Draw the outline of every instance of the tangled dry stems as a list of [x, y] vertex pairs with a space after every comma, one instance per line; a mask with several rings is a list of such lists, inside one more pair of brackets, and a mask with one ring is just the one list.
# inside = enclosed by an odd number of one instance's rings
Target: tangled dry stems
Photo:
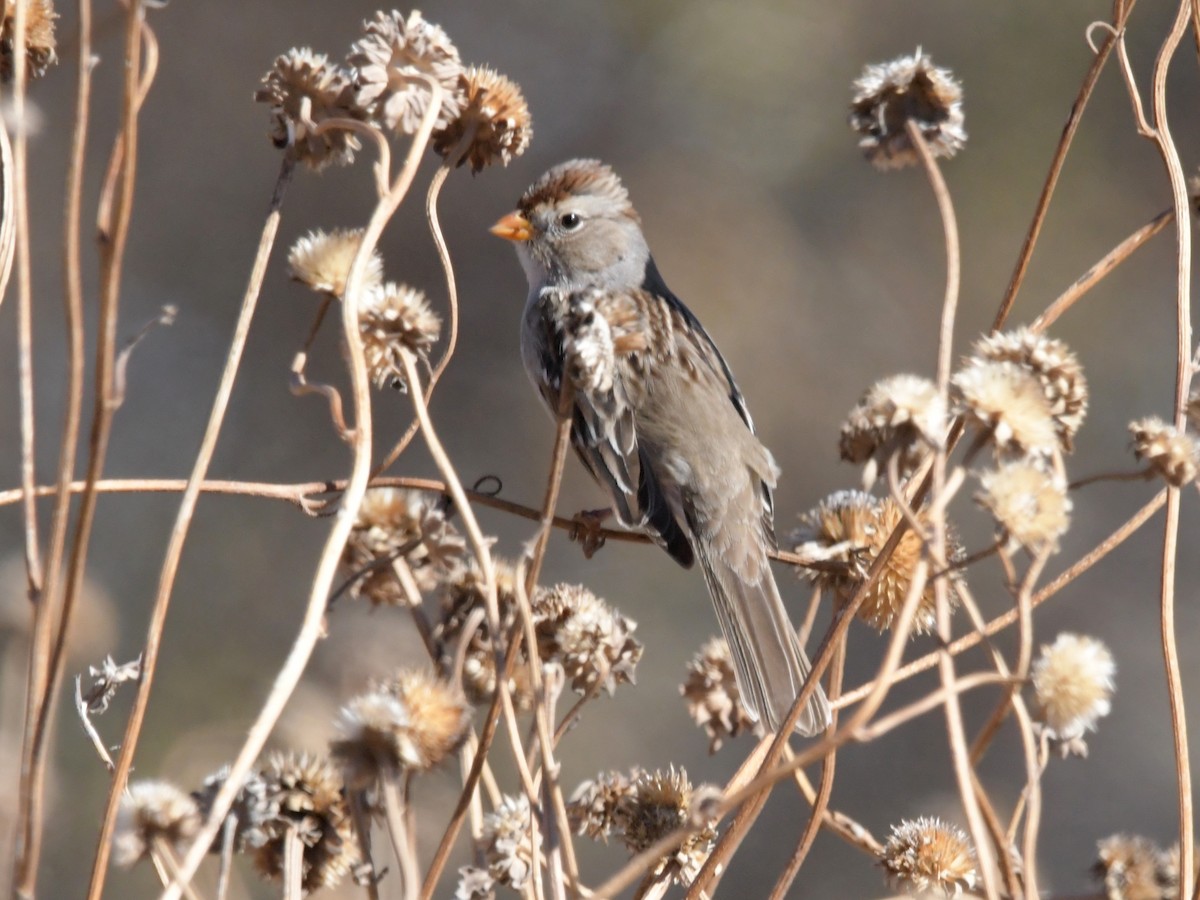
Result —
[[[110, 845], [122, 865], [153, 859], [170, 899], [184, 892], [204, 856], [245, 854], [290, 897], [352, 879], [370, 896], [385, 868], [369, 838], [374, 826], [387, 830], [406, 898], [445, 892], [447, 857], [467, 817], [478, 864], [459, 871], [456, 897], [488, 897], [498, 884], [536, 897], [611, 896], [635, 882], [643, 898], [682, 884], [689, 897], [711, 896], [771, 790], [794, 773], [815, 811], [775, 892], [781, 896], [802, 865], [817, 824], [831, 828], [878, 860], [892, 886], [905, 892], [1035, 897], [1041, 780], [1049, 761], [1050, 746], [1082, 755], [1087, 732], [1100, 735], [1118, 677], [1112, 652], [1092, 636], [1063, 634], [1034, 656], [1033, 607], [1054, 597], [1069, 578], [1038, 587], [1044, 565], [1071, 526], [1066, 468], [1091, 398], [1079, 358], [1043, 329], [1149, 237], [1125, 242], [1049, 308], [1037, 327], [1003, 331], [1074, 130], [1102, 64], [1116, 50], [1140, 130], [1158, 146], [1172, 184], [1179, 257], [1179, 344], [1173, 420], [1146, 417], [1130, 424], [1135, 458], [1169, 486], [1142, 514], [1067, 572], [1091, 566], [1166, 504], [1160, 608], [1179, 788], [1180, 842], [1172, 852], [1126, 835], [1100, 840], [1096, 872], [1110, 897], [1191, 895], [1194, 876], [1190, 774], [1173, 618], [1179, 493], [1195, 486], [1200, 459], [1188, 308], [1189, 205], [1164, 113], [1165, 70], [1190, 22], [1185, 2], [1158, 59], [1147, 117], [1123, 47], [1128, 6], [1117, 3], [1110, 31], [1082, 88], [994, 329], [955, 369], [951, 367], [958, 264], [957, 228], [938, 162], [965, 149], [963, 91], [955, 76], [921, 52], [869, 67], [855, 84], [851, 120], [869, 159], [880, 168], [924, 166], [942, 211], [949, 269], [935, 379], [898, 374], [866, 388], [840, 431], [842, 458], [864, 466], [862, 491], [836, 491], [804, 515], [794, 543], [801, 570], [838, 610], [815, 658], [813, 676], [839, 683], [846, 635], [858, 619], [887, 634], [888, 648], [875, 679], [834, 704], [845, 712], [826, 735], [795, 754], [785, 734], [764, 736], [726, 787], [693, 787], [684, 769], [603, 773], [571, 792], [559, 783], [562, 736], [603, 695], [632, 684], [643, 649], [631, 619], [581, 585], [539, 586], [538, 575], [553, 516], [566, 442], [562, 423], [542, 510], [521, 510], [540, 522], [534, 551], [510, 566], [494, 558], [470, 505], [486, 498], [464, 490], [427, 409], [427, 393], [450, 360], [458, 310], [435, 211], [437, 190], [451, 169], [467, 162], [475, 172], [521, 155], [532, 135], [528, 108], [516, 83], [489, 68], [464, 67], [448, 34], [419, 14], [377, 13], [342, 62], [305, 48], [280, 54], [257, 91], [285, 161], [212, 418], [181, 504], [136, 680], [139, 691], [115, 770], [89, 896], [104, 889]], [[313, 169], [352, 164], [364, 145], [380, 152], [379, 203], [363, 229], [312, 233], [291, 249], [292, 277], [339, 304], [350, 384], [350, 424], [334, 421], [353, 452], [297, 643], [232, 768], [188, 793], [161, 781], [127, 784], [180, 553], [222, 421], [293, 164]], [[30, 586], [48, 592], [35, 621], [14, 889], [30, 895], [38, 876], [45, 746], [61, 655], [99, 491], [118, 363], [114, 327], [129, 217], [139, 99], [148, 90], [154, 39], [135, 3], [128, 14], [124, 123], [109, 180], [99, 406], [109, 410], [88, 445], [88, 477], [74, 486], [67, 465], [56, 486], [40, 490], [29, 478], [2, 498], [24, 503]], [[411, 618], [426, 640], [430, 658], [347, 699], [330, 758], [288, 754], [255, 761], [319, 638], [334, 575], [340, 567], [352, 594]], [[844, 811], [828, 808], [837, 749], [848, 742], [882, 740], [901, 723], [942, 710], [967, 830], [927, 816], [896, 824], [882, 842]], [[430, 219], [449, 279], [451, 338], [434, 366], [442, 319], [417, 288], [384, 281], [378, 236], [407, 194], [427, 147], [446, 158], [430, 193]], [[372, 453], [370, 385], [404, 389], [444, 480], [426, 491], [367, 485]], [[757, 726], [742, 706], [725, 647], [714, 639], [693, 659], [680, 692], [714, 752]], [[55, 58], [50, 0], [15, 0], [2, 22], [0, 78], [42, 77]], [[1025, 750], [1027, 785], [1005, 820], [974, 768], [1003, 727], [1017, 730]], [[425, 774], [446, 765], [462, 749], [461, 796], [432, 861], [418, 859], [415, 832], [435, 837], [442, 826], [434, 811], [417, 806]], [[936, 630], [941, 687], [907, 707], [880, 714], [891, 687], [925, 662], [902, 664], [911, 636]], [[620, 840], [632, 856], [602, 884], [589, 890], [576, 864], [573, 835]], [[991, 669], [958, 673], [957, 647], [1015, 621], [1021, 647], [1011, 663], [993, 649]], [[970, 591], [974, 567], [1000, 565], [1014, 606], [999, 625], [984, 623]], [[1000, 702], [986, 728], [969, 744], [959, 709], [960, 693], [996, 685]], [[957, 545], [954, 518], [991, 516], [998, 540], [973, 552]], [[40, 491], [57, 494], [52, 541], [43, 565], [33, 501]], [[510, 754], [519, 778], [503, 793], [488, 760]], [[80, 713], [99, 716], [124, 679], [113, 676]], [[85, 497], [75, 537], [68, 543], [63, 519], [73, 490]], [[961, 606], [972, 622], [953, 644], [951, 616]], [[822, 785], [814, 792], [799, 767], [822, 762]], [[270, 497], [262, 485], [231, 483], [228, 491]], [[78, 423], [64, 434], [65, 458], [74, 452]], [[489, 710], [477, 732], [468, 701]], [[399, 172], [389, 172], [392, 145], [405, 154]], [[79, 258], [68, 250], [68, 277], [78, 276]], [[275, 494], [304, 504], [308, 491]]]

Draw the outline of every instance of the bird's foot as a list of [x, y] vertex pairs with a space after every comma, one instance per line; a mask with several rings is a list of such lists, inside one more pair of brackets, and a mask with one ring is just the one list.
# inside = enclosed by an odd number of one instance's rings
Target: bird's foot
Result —
[[583, 510], [574, 516], [574, 525], [569, 534], [570, 540], [580, 542], [585, 558], [589, 559], [605, 544], [606, 540], [603, 530], [603, 524], [612, 514], [612, 509]]

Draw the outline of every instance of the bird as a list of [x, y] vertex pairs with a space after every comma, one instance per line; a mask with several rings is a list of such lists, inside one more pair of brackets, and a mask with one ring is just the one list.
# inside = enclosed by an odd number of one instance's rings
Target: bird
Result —
[[[731, 655], [741, 698], [750, 715], [776, 732], [784, 722], [810, 670], [770, 569], [769, 552], [775, 548], [773, 494], [779, 471], [772, 455], [756, 436], [752, 419], [728, 364], [694, 313], [668, 288], [653, 259], [627, 190], [611, 167], [595, 159], [573, 159], [549, 169], [524, 192], [516, 208], [489, 229], [514, 244], [529, 286], [519, 335], [523, 364], [550, 412], [558, 411], [564, 378], [571, 383], [571, 444], [587, 469], [607, 493], [621, 525], [647, 534], [684, 568], [699, 564]], [[830, 706], [818, 683], [795, 728], [804, 736], [822, 732], [830, 722]]]

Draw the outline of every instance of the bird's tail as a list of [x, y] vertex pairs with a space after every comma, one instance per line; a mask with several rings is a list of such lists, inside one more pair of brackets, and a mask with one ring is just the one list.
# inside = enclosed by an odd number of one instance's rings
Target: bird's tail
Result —
[[[699, 557], [721, 628], [730, 650], [742, 699], [748, 710], [776, 732], [787, 716], [810, 670], [810, 663], [798, 641], [769, 568], [764, 559], [761, 581], [747, 584], [729, 565], [701, 551]], [[796, 731], [807, 737], [823, 731], [830, 723], [830, 706], [819, 683], [796, 723]]]

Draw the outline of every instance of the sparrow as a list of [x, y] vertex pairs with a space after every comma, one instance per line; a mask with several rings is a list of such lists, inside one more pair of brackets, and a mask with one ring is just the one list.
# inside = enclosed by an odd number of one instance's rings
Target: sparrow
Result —
[[[695, 315], [669, 290], [653, 259], [625, 187], [611, 168], [597, 160], [577, 159], [553, 167], [525, 191], [516, 210], [500, 219], [490, 231], [513, 242], [530, 286], [521, 322], [521, 351], [526, 370], [551, 413], [557, 410], [564, 377], [573, 387], [571, 443], [587, 469], [608, 494], [621, 524], [648, 534], [685, 568], [699, 563], [733, 661], [742, 700], [750, 714], [777, 732], [811, 668], [789, 619], [770, 568], [768, 554], [775, 546], [772, 494], [779, 470], [769, 450], [756, 438], [751, 417], [726, 361]], [[831, 719], [828, 703], [819, 685], [795, 727], [804, 736], [824, 731]]]

